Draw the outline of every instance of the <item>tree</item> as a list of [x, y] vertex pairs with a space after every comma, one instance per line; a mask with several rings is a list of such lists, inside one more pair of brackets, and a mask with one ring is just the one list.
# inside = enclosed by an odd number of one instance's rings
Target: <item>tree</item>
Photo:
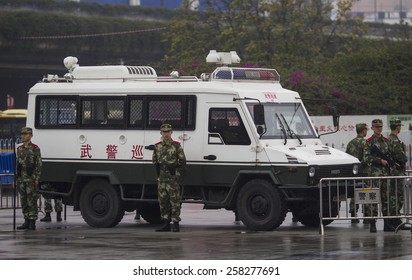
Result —
[[291, 73], [294, 69], [306, 70], [313, 69], [314, 65], [320, 64], [331, 58], [335, 52], [344, 47], [339, 40], [335, 39], [340, 31], [355, 28], [353, 22], [342, 20], [345, 11], [349, 10], [353, 0], [346, 0], [347, 4], [339, 7], [339, 19], [333, 22], [330, 18], [332, 9], [331, 5], [322, 0], [276, 0], [272, 1], [262, 0], [200, 0], [201, 11], [194, 12], [188, 10], [191, 0], [186, 0], [176, 16], [172, 21], [167, 35], [167, 39], [171, 45], [169, 54], [164, 61], [178, 65], [181, 69], [188, 70], [192, 75], [195, 70], [204, 69], [204, 58], [210, 49], [216, 49], [222, 51], [237, 50], [245, 63], [252, 63], [268, 67], [276, 67], [282, 72]]
[[346, 108], [346, 113], [351, 114], [411, 114], [412, 94], [411, 95], [412, 81], [412, 42], [408, 41], [399, 42], [383, 41], [375, 42], [374, 46], [366, 47], [360, 51], [355, 53], [338, 56], [327, 65], [325, 71], [333, 82], [341, 91], [351, 95], [351, 101], [358, 100], [358, 106], [350, 107]]

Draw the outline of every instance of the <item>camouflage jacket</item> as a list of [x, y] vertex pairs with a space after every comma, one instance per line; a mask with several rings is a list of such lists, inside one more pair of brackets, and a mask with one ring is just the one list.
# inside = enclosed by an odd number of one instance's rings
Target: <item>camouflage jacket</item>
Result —
[[381, 162], [381, 158], [374, 154], [370, 152], [370, 147], [375, 144], [378, 146], [383, 153], [390, 153], [390, 140], [380, 135], [373, 134], [370, 138], [366, 139], [364, 149], [364, 162], [368, 165], [369, 169], [369, 176], [385, 176], [390, 175], [390, 170], [388, 166], [383, 166]]
[[404, 145], [400, 140], [397, 135], [391, 134], [390, 134], [388, 138], [390, 139], [391, 153], [391, 154], [393, 158], [401, 167], [404, 170], [406, 162], [408, 161], [408, 159], [405, 153], [405, 149]]
[[157, 169], [158, 175], [158, 180], [164, 180], [173, 179], [180, 176], [182, 174], [182, 170], [186, 164], [186, 160], [184, 152], [179, 142], [178, 142], [172, 140], [168, 142], [162, 141], [156, 144], [155, 143], [155, 147], [152, 160], [155, 165]]
[[23, 145], [19, 146], [17, 149], [16, 161], [17, 165], [16, 170], [16, 175], [17, 179], [28, 180], [34, 180], [35, 182], [39, 182], [41, 173], [42, 162], [40, 149], [37, 145], [30, 142], [27, 146]]
[[365, 163], [364, 158], [364, 148], [366, 140], [362, 137], [356, 137], [349, 142], [346, 149], [346, 153], [347, 153], [357, 158], [361, 163], [361, 174], [366, 175], [368, 174], [368, 168], [367, 170], [368, 165]]

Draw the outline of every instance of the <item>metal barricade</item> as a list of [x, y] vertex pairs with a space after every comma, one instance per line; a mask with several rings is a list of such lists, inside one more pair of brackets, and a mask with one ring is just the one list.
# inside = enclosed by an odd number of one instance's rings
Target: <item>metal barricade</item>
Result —
[[[322, 178], [319, 183], [320, 214], [319, 212], [320, 224], [320, 234], [324, 235], [324, 225], [337, 220], [370, 219], [391, 219], [395, 218], [406, 219], [407, 223], [412, 217], [412, 176], [387, 176], [383, 177], [359, 177], [337, 178]], [[355, 215], [351, 216], [351, 206], [353, 211]], [[354, 203], [351, 205], [350, 200], [353, 199]], [[356, 210], [356, 206], [359, 206], [359, 210]]]
[[[14, 178], [14, 174], [0, 174], [0, 209], [12, 209], [14, 205], [14, 200], [16, 204], [16, 208], [20, 208], [20, 201], [18, 193], [16, 189], [16, 199], [15, 201], [13, 196], [14, 194], [14, 183], [13, 185]], [[7, 183], [2, 183], [5, 182]]]

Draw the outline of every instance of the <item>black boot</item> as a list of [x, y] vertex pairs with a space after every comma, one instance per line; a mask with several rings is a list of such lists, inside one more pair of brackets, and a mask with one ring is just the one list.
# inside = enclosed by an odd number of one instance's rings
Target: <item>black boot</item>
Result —
[[170, 221], [171, 220], [166, 220], [168, 221], [165, 221], [163, 225], [158, 229], [156, 229], [156, 232], [164, 232], [169, 231], [171, 230]]
[[387, 232], [395, 232], [396, 228], [393, 223], [392, 219], [384, 219], [384, 231]]
[[43, 218], [39, 220], [42, 222], [51, 222], [51, 219], [50, 212], [46, 212], [46, 216]]
[[175, 232], [180, 232], [179, 222], [174, 222], [172, 227], [172, 231]]
[[28, 229], [29, 223], [29, 219], [25, 219], [25, 221], [22, 225], [17, 227], [17, 231], [18, 230]]
[[61, 212], [57, 212], [56, 217], [57, 222], [61, 222], [62, 221]]
[[36, 229], [35, 222], [36, 224], [36, 220], [31, 219], [30, 221], [29, 219], [29, 224], [28, 229], [31, 230], [35, 230]]
[[376, 220], [372, 219], [370, 221], [370, 231], [371, 233], [375, 233], [377, 232], [376, 225]]
[[[351, 222], [352, 224], [356, 224], [360, 222], [359, 219], [355, 218], [357, 219], [351, 219]], [[353, 213], [351, 213], [351, 216], [352, 218], [355, 217], [357, 216]]]

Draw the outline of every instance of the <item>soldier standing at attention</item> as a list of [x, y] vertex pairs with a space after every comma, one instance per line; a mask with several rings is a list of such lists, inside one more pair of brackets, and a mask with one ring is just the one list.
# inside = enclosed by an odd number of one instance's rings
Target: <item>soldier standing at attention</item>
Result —
[[20, 195], [22, 211], [25, 221], [21, 226], [17, 227], [17, 229], [24, 229], [35, 230], [35, 224], [38, 217], [38, 207], [37, 202], [39, 197], [38, 193], [42, 162], [40, 148], [31, 142], [32, 134], [32, 129], [28, 127], [23, 127], [21, 130], [21, 135], [23, 144], [17, 148], [16, 166], [16, 182]]
[[156, 144], [155, 147], [152, 160], [156, 167], [158, 187], [158, 196], [161, 218], [164, 222], [163, 226], [155, 231], [162, 232], [171, 230], [170, 222], [173, 222], [172, 232], [180, 232], [179, 226], [181, 206], [180, 201], [180, 191], [179, 180], [182, 168], [186, 165], [186, 160], [184, 152], [179, 142], [174, 141], [171, 137], [172, 131], [172, 126], [169, 124], [163, 124], [160, 128], [162, 137], [162, 141]]
[[[364, 161], [364, 154], [365, 138], [367, 134], [368, 128], [367, 123], [357, 123], [356, 126], [356, 130], [357, 136], [349, 142], [346, 149], [346, 153], [347, 153], [357, 158], [361, 162], [360, 171], [360, 176], [367, 176], [367, 165]], [[354, 205], [354, 199], [351, 199], [350, 204], [350, 208], [351, 217], [355, 217], [360, 205]], [[359, 223], [359, 219], [352, 219], [350, 223]]]
[[[391, 176], [405, 176], [405, 165], [408, 159], [405, 153], [405, 149], [403, 144], [398, 137], [399, 132], [400, 133], [402, 124], [400, 119], [390, 120], [390, 126], [391, 132], [388, 138], [392, 141], [390, 142], [391, 148], [391, 154], [397, 165], [396, 167], [392, 167]], [[404, 200], [404, 188], [401, 182], [402, 180], [398, 180], [394, 179], [396, 180], [391, 180], [391, 189], [390, 193], [389, 206], [391, 215], [400, 215], [400, 209], [402, 208]], [[389, 222], [392, 223], [395, 230], [401, 223], [402, 225], [402, 220], [398, 218], [390, 219]], [[403, 225], [399, 228], [402, 230], [409, 230], [412, 228], [405, 226], [407, 225]]]
[[[375, 177], [390, 176], [390, 167], [387, 160], [378, 157], [375, 153], [371, 152], [371, 147], [376, 144], [383, 153], [389, 153], [390, 147], [390, 140], [382, 136], [383, 123], [381, 119], [374, 119], [372, 122], [372, 129], [374, 133], [371, 137], [367, 139], [364, 152], [364, 160], [369, 166], [369, 177]], [[381, 196], [382, 204], [382, 211], [384, 216], [387, 215], [387, 206], [386, 193], [388, 185], [386, 180], [379, 180], [377, 185], [376, 183], [373, 187], [379, 187]], [[368, 211], [365, 210], [365, 215], [370, 216], [377, 216], [378, 214], [377, 205], [373, 204]], [[388, 219], [384, 219], [384, 231], [393, 231], [395, 230], [391, 224]], [[371, 218], [370, 223], [370, 232], [376, 233], [376, 220]]]

